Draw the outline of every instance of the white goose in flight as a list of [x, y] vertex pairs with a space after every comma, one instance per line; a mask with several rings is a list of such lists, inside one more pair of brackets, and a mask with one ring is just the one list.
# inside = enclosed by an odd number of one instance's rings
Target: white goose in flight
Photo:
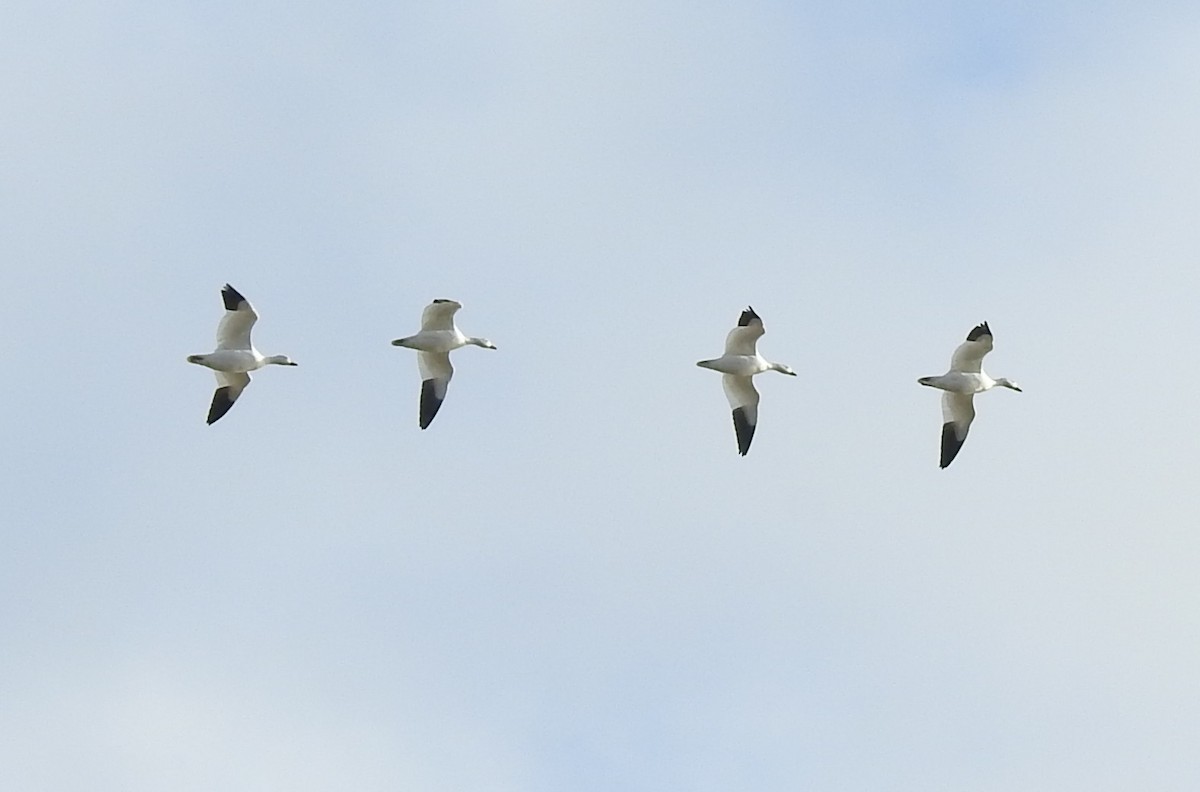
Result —
[[207, 418], [207, 423], [211, 425], [227, 413], [250, 382], [249, 372], [270, 364], [293, 366], [298, 365], [285, 355], [262, 356], [251, 344], [251, 331], [258, 317], [250, 303], [231, 285], [227, 284], [220, 290], [226, 311], [218, 325], [216, 350], [208, 354], [189, 355], [186, 361], [213, 369], [218, 383]]
[[988, 324], [984, 322], [971, 330], [966, 339], [953, 353], [949, 371], [943, 375], [918, 378], [918, 383], [943, 390], [942, 405], [944, 423], [942, 428], [940, 467], [945, 468], [953, 461], [964, 443], [975, 414], [973, 403], [974, 394], [983, 392], [997, 386], [1006, 387], [1019, 392], [1023, 390], [1015, 383], [1005, 378], [991, 379], [981, 368], [983, 357], [993, 349], [993, 336]]
[[755, 312], [751, 306], [741, 313], [737, 326], [730, 331], [727, 337], [724, 356], [716, 359], [698, 361], [698, 366], [723, 373], [723, 386], [730, 405], [740, 454], [746, 456], [756, 429], [760, 397], [752, 381], [753, 376], [768, 371], [776, 371], [796, 377], [796, 372], [786, 365], [768, 361], [756, 352], [756, 342], [765, 332], [761, 318]]
[[497, 349], [488, 339], [465, 336], [455, 325], [454, 315], [463, 306], [457, 301], [445, 299], [436, 299], [422, 312], [421, 329], [417, 334], [392, 341], [393, 345], [417, 350], [419, 369], [423, 381], [420, 400], [419, 423], [421, 429], [426, 429], [433, 420], [446, 396], [447, 388], [454, 373], [449, 356], [450, 351], [470, 344], [489, 349]]

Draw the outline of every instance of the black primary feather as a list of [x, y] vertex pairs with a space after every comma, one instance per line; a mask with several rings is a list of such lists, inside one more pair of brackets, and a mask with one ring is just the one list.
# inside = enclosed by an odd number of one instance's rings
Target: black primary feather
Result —
[[423, 380], [421, 390], [419, 423], [421, 429], [426, 429], [430, 424], [440, 408], [442, 400], [438, 399], [435, 392], [435, 383], [433, 379]]
[[738, 323], [740, 327], [748, 326], [752, 320], [757, 320], [761, 321], [761, 317], [757, 315], [753, 308], [748, 306], [748, 308], [741, 313]]
[[943, 426], [941, 442], [941, 447], [940, 468], [944, 468], [948, 467], [958, 454], [965, 441], [965, 437], [959, 440], [955, 429], [955, 425], [951, 422], [945, 422]]
[[967, 341], [975, 341], [984, 336], [991, 336], [992, 333], [986, 321], [973, 328], [967, 336]]
[[221, 292], [223, 298], [225, 309], [231, 311], [237, 310], [240, 303], [246, 301], [244, 297], [235, 289], [231, 285], [227, 283], [223, 288]]
[[737, 438], [739, 453], [743, 456], [747, 455], [755, 430], [755, 425], [750, 423], [747, 419], [744, 408], [737, 408], [732, 411], [733, 421]]
[[211, 425], [225, 415], [233, 405], [236, 399], [231, 397], [232, 389], [228, 387], [216, 388], [207, 418], [207, 424]]

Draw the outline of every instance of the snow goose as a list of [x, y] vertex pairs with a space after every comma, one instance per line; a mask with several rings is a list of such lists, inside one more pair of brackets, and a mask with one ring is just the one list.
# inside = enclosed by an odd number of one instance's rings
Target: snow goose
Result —
[[949, 371], [943, 375], [918, 378], [920, 384], [945, 391], [942, 398], [943, 424], [941, 442], [940, 467], [944, 469], [953, 461], [964, 443], [975, 414], [973, 403], [974, 395], [998, 386], [1009, 388], [1018, 392], [1022, 390], [1016, 383], [1004, 378], [993, 379], [982, 371], [982, 359], [993, 347], [993, 334], [985, 321], [970, 331], [965, 342], [958, 347], [953, 354]]
[[453, 371], [449, 355], [451, 351], [467, 345], [474, 345], [489, 349], [497, 349], [488, 339], [466, 336], [457, 327], [454, 321], [454, 314], [463, 306], [457, 301], [445, 299], [436, 299], [422, 312], [421, 329], [417, 334], [392, 341], [393, 345], [417, 350], [419, 368], [422, 380], [419, 414], [419, 425], [422, 430], [429, 426], [444, 400]]
[[186, 361], [213, 369], [218, 383], [207, 418], [207, 423], [211, 425], [226, 414], [250, 382], [249, 372], [270, 364], [293, 366], [298, 365], [285, 355], [262, 356], [251, 344], [251, 331], [258, 317], [252, 306], [240, 293], [227, 283], [222, 289], [221, 293], [226, 311], [218, 325], [216, 350], [210, 354], [189, 355]]
[[765, 333], [762, 321], [751, 306], [741, 313], [737, 326], [730, 331], [727, 337], [724, 355], [718, 359], [698, 361], [698, 366], [722, 372], [724, 389], [731, 407], [739, 452], [743, 457], [747, 454], [755, 431], [760, 397], [752, 381], [753, 376], [768, 371], [776, 371], [796, 377], [796, 372], [786, 365], [768, 361], [756, 352], [756, 341]]

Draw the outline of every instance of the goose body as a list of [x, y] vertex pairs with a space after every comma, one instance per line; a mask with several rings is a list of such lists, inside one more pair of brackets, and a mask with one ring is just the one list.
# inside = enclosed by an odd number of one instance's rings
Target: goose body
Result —
[[250, 303], [228, 283], [220, 290], [226, 311], [218, 324], [216, 349], [212, 353], [187, 356], [187, 361], [210, 368], [215, 372], [217, 384], [206, 422], [211, 425], [226, 414], [250, 382], [249, 372], [270, 365], [298, 365], [285, 355], [263, 356], [251, 343], [251, 330], [259, 317]]
[[495, 350], [495, 346], [485, 338], [471, 337], [462, 333], [455, 324], [454, 315], [463, 306], [457, 301], [445, 299], [436, 299], [423, 310], [420, 332], [412, 336], [393, 340], [392, 345], [413, 349], [418, 352], [418, 364], [422, 382], [419, 413], [419, 424], [421, 429], [428, 428], [445, 398], [450, 380], [454, 371], [450, 361], [449, 352], [467, 345], [473, 345]]
[[940, 454], [940, 467], [945, 468], [954, 460], [964, 443], [975, 414], [973, 395], [998, 387], [1004, 387], [1020, 392], [1021, 388], [1016, 383], [1004, 378], [993, 378], [982, 371], [982, 359], [993, 347], [993, 335], [985, 321], [971, 330], [966, 339], [953, 353], [950, 368], [945, 374], [919, 378], [918, 383], [944, 391], [942, 399], [943, 421]]
[[769, 361], [760, 355], [756, 350], [757, 341], [765, 332], [761, 318], [755, 313], [752, 307], [748, 307], [739, 318], [738, 325], [730, 331], [726, 340], [725, 353], [721, 358], [699, 361], [696, 365], [723, 373], [723, 386], [731, 408], [739, 454], [745, 456], [748, 452], [757, 425], [760, 396], [753, 383], [753, 376], [768, 371], [775, 371], [796, 377], [796, 372], [786, 365]]

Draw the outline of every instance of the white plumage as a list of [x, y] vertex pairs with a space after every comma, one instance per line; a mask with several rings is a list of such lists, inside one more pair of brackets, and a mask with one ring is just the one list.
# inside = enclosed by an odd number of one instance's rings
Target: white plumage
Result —
[[944, 420], [941, 443], [940, 467], [945, 468], [954, 460], [966, 439], [971, 424], [975, 416], [973, 401], [974, 394], [999, 386], [1021, 391], [1019, 386], [1005, 378], [993, 379], [982, 371], [982, 359], [993, 349], [993, 336], [988, 324], [984, 322], [971, 330], [966, 341], [959, 345], [953, 353], [949, 371], [944, 375], [918, 378], [920, 384], [943, 390], [942, 407]]
[[731, 330], [727, 336], [724, 355], [716, 359], [698, 361], [698, 366], [718, 371], [723, 374], [723, 386], [732, 411], [739, 452], [743, 457], [747, 454], [757, 425], [760, 396], [753, 383], [752, 377], [766, 371], [776, 371], [793, 376], [797, 373], [784, 364], [770, 362], [757, 353], [756, 342], [765, 332], [762, 320], [751, 307], [741, 313], [737, 326]]
[[251, 343], [251, 330], [259, 317], [249, 302], [228, 283], [220, 290], [226, 311], [218, 325], [216, 350], [210, 354], [189, 355], [186, 361], [213, 369], [217, 380], [217, 385], [207, 418], [210, 425], [226, 414], [250, 382], [249, 372], [270, 364], [292, 366], [298, 365], [285, 355], [262, 356]]
[[417, 334], [392, 341], [393, 345], [418, 350], [418, 362], [422, 383], [419, 414], [420, 429], [427, 429], [446, 397], [448, 385], [454, 372], [449, 355], [451, 351], [467, 345], [474, 345], [489, 349], [497, 349], [488, 339], [466, 336], [456, 326], [454, 316], [462, 306], [457, 300], [435, 299], [422, 313], [421, 329]]

